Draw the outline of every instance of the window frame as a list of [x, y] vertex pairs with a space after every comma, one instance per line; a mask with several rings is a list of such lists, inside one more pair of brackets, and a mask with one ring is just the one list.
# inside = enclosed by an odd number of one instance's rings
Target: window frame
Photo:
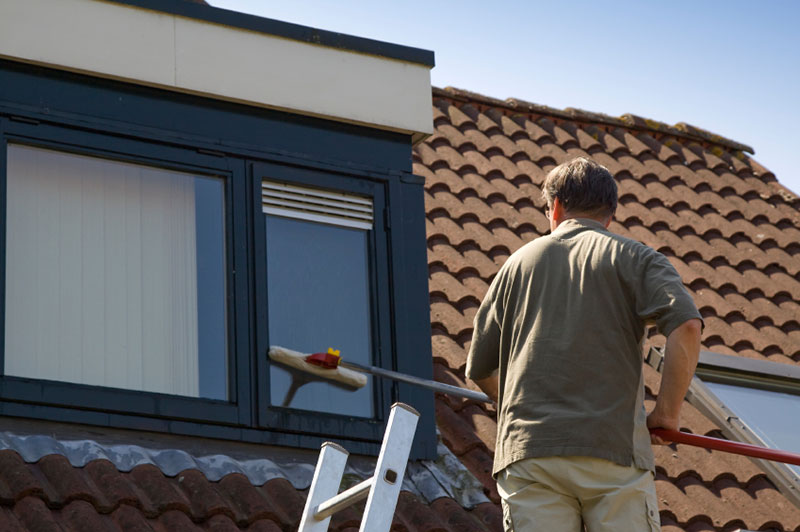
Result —
[[[260, 427], [282, 426], [293, 432], [319, 434], [335, 436], [343, 430], [355, 431], [363, 439], [377, 444], [381, 441], [391, 402], [386, 400], [392, 396], [392, 384], [386, 380], [372, 377], [372, 395], [375, 406], [374, 416], [370, 418], [325, 413], [322, 422], [318, 413], [272, 405], [270, 397], [270, 361], [267, 355], [269, 348], [267, 285], [268, 276], [266, 232], [261, 204], [261, 185], [264, 180], [369, 196], [373, 204], [373, 227], [368, 233], [369, 289], [370, 293], [373, 365], [392, 368], [391, 352], [391, 305], [389, 292], [389, 273], [388, 236], [385, 222], [387, 215], [385, 180], [356, 178], [345, 173], [324, 172], [308, 168], [255, 161], [251, 166], [252, 191], [255, 201], [253, 207], [257, 219], [253, 225], [254, 277], [253, 284], [256, 296], [256, 351], [258, 380], [261, 384], [258, 402], [258, 418]], [[312, 426], [320, 428], [310, 431]]]
[[[769, 447], [748, 425], [748, 420], [742, 418], [707, 386], [704, 380], [719, 383], [770, 391], [800, 395], [800, 367], [763, 360], [751, 359], [701, 350], [696, 371], [691, 382], [685, 399], [719, 427], [725, 437], [729, 439], [763, 447]], [[784, 496], [800, 508], [800, 475], [786, 463], [750, 458], [758, 467], [763, 470]], [[652, 367], [661, 373], [663, 365], [663, 350], [652, 347], [645, 360]]]
[[[107, 415], [119, 414], [147, 416], [158, 419], [192, 421], [209, 423], [236, 424], [251, 417], [249, 410], [249, 388], [237, 384], [248, 380], [248, 365], [244, 359], [247, 354], [247, 331], [234, 319], [235, 303], [246, 290], [246, 279], [234, 273], [237, 265], [248, 259], [237, 244], [234, 226], [243, 224], [242, 209], [234, 209], [234, 196], [242, 194], [244, 186], [243, 169], [231, 167], [229, 160], [201, 153], [187, 148], [118, 137], [51, 124], [36, 124], [0, 118], [0, 189], [0, 209], [6, 213], [7, 150], [9, 144], [17, 144], [109, 160], [145, 165], [223, 179], [225, 215], [227, 311], [228, 349], [228, 400], [189, 397], [92, 385], [4, 375], [5, 345], [5, 273], [0, 285], [0, 330], [0, 372], [3, 380], [0, 389], [0, 399], [26, 404], [100, 411]], [[6, 216], [0, 217], [0, 261], [5, 272], [6, 232]]]

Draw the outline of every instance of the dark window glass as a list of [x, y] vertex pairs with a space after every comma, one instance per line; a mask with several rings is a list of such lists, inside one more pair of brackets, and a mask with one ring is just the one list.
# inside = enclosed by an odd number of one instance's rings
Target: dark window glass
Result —
[[[265, 214], [267, 250], [268, 304], [270, 344], [306, 353], [325, 352], [330, 347], [341, 350], [341, 354], [346, 360], [371, 365], [371, 316], [369, 290], [368, 232], [364, 230]], [[374, 417], [374, 401], [371, 379], [364, 388], [356, 390], [342, 388], [329, 381], [315, 380], [312, 376], [272, 364], [270, 377], [271, 403], [306, 410], [366, 417]]]
[[198, 176], [194, 181], [195, 189], [197, 241], [198, 326], [199, 346], [199, 383], [200, 397], [224, 400], [228, 399], [227, 331], [226, 292], [224, 214], [224, 183], [218, 179]]
[[[796, 424], [800, 416], [800, 396], [791, 394], [712, 382], [704, 382], [714, 394], [724, 402], [726, 406], [762, 439], [767, 446], [791, 452], [800, 453], [800, 425]], [[790, 466], [799, 474], [800, 466]]]

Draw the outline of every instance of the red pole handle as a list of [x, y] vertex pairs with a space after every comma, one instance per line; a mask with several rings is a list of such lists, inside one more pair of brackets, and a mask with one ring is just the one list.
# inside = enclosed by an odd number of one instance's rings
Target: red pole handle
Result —
[[778, 450], [732, 441], [704, 436], [673, 430], [654, 428], [649, 431], [664, 440], [715, 450], [769, 460], [782, 462], [795, 465], [800, 465], [800, 454]]

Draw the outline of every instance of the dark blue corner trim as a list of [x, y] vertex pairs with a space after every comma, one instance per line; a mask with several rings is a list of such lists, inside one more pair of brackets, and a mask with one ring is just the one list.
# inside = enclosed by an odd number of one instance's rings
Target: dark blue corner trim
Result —
[[431, 68], [435, 66], [434, 52], [432, 51], [333, 32], [237, 12], [185, 0], [109, 0], [114, 2], [186, 17], [267, 34], [304, 42], [321, 45], [425, 65]]

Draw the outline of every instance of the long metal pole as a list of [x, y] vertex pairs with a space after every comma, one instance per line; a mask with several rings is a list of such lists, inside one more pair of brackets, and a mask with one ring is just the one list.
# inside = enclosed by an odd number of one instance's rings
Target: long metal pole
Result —
[[339, 364], [339, 366], [370, 374], [377, 376], [408, 383], [426, 388], [442, 393], [466, 398], [482, 402], [490, 403], [494, 402], [487, 395], [483, 393], [417, 377], [396, 372], [373, 366], [368, 366], [342, 360]]
[[744, 443], [697, 435], [673, 430], [661, 429], [651, 429], [650, 432], [668, 441], [736, 454], [796, 465], [800, 465], [800, 454], [793, 453], [786, 451], [772, 449]]

